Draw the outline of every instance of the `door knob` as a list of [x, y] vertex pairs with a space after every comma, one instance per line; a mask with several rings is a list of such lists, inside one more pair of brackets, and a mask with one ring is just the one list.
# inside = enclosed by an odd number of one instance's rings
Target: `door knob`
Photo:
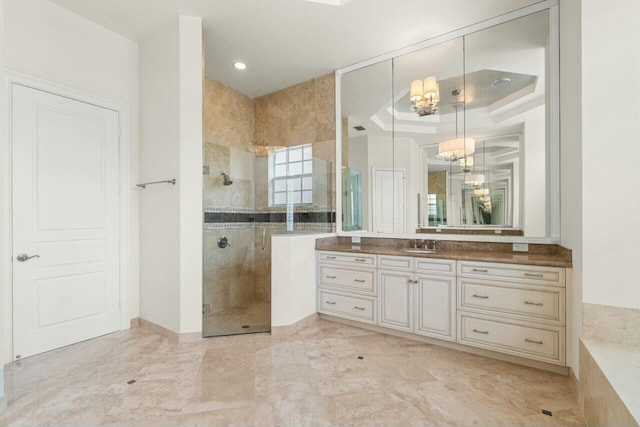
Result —
[[28, 256], [27, 254], [21, 253], [23, 254], [19, 254], [16, 259], [20, 262], [24, 262], [36, 257], [38, 257], [39, 259], [40, 256], [36, 254], [37, 255]]

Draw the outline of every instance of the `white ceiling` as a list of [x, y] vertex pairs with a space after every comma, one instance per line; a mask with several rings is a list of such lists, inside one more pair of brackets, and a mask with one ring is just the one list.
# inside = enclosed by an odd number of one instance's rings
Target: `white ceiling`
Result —
[[[257, 97], [364, 60], [537, 2], [536, 0], [373, 0], [328, 1], [328, 3], [343, 3], [339, 6], [302, 0], [50, 0], [134, 41], [142, 40], [156, 28], [179, 14], [201, 16], [204, 22], [206, 54], [206, 74], [211, 77], [252, 97]], [[233, 69], [232, 64], [237, 59], [247, 63], [249, 69], [240, 72]]]

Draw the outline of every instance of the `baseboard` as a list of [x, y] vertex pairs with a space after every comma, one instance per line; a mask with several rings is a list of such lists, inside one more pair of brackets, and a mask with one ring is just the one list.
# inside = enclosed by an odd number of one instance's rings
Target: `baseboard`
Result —
[[288, 336], [294, 334], [303, 329], [317, 322], [318, 318], [318, 313], [314, 313], [290, 325], [277, 326], [271, 327], [271, 335], [275, 337], [282, 336]]
[[142, 318], [139, 318], [138, 323], [139, 321], [139, 327], [145, 328], [158, 334], [175, 342], [179, 342], [179, 334], [175, 332], [157, 324]]
[[576, 375], [576, 373], [570, 365], [569, 370], [569, 379], [571, 379], [571, 385], [576, 392], [576, 396], [578, 396], [578, 405], [582, 411], [582, 413], [584, 413], [584, 409], [582, 404], [583, 400], [582, 395], [582, 387], [580, 387], [580, 381]]
[[[199, 341], [204, 339], [202, 333], [198, 332], [188, 333], [177, 333], [155, 323], [142, 318], [137, 318], [138, 327], [145, 328], [158, 334], [174, 342], [181, 343], [190, 343]], [[134, 320], [132, 319], [132, 325]]]
[[138, 317], [130, 319], [130, 328], [132, 329], [140, 327], [140, 319], [141, 318]]
[[503, 361], [516, 364], [547, 371], [567, 376], [569, 369], [568, 367], [553, 364], [500, 353], [484, 349], [472, 347], [454, 342], [446, 341], [403, 332], [350, 320], [336, 317], [324, 314], [319, 314], [321, 319], [381, 333], [435, 345], [446, 348], [460, 351]]

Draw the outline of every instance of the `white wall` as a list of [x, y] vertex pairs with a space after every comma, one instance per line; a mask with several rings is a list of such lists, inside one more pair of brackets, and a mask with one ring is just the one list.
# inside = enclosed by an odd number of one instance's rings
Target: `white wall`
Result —
[[640, 191], [637, 174], [640, 163], [640, 56], [638, 48], [640, 37], [640, 2], [636, 0], [618, 0], [605, 4], [596, 0], [582, 0], [582, 190], [583, 244], [583, 302], [640, 309], [640, 270], [638, 264], [640, 257]]
[[523, 127], [524, 141], [523, 147], [524, 153], [524, 179], [525, 185], [523, 201], [523, 223], [524, 235], [528, 237], [543, 237], [547, 235], [546, 223], [547, 209], [547, 166], [548, 162], [544, 118], [537, 120], [526, 120]]
[[[0, 204], [4, 207], [0, 209], [0, 233], [2, 244], [0, 244], [0, 259], [5, 259], [9, 256], [8, 249], [8, 245], [4, 238], [3, 227], [5, 226], [6, 208], [8, 201], [5, 189], [5, 174], [0, 174]], [[4, 396], [4, 366], [2, 354], [5, 355], [3, 333], [5, 326], [4, 316], [0, 315], [0, 413], [5, 409], [6, 403]], [[2, 28], [4, 21], [3, 17], [4, 13], [4, 0], [0, 0], [0, 81], [2, 81], [4, 66], [4, 32]], [[0, 307], [6, 312], [5, 308], [4, 288], [10, 279], [7, 270], [3, 268], [3, 273], [0, 273]], [[0, 129], [6, 129], [5, 121], [6, 115], [0, 105]], [[1, 83], [0, 88], [0, 100], [7, 99], [5, 85]], [[0, 165], [4, 170], [9, 159], [5, 159]], [[6, 157], [5, 153], [3, 150], [0, 154], [1, 157]], [[3, 137], [4, 136], [0, 136], [0, 141]]]
[[271, 245], [272, 250], [271, 257], [272, 266], [271, 279], [271, 327], [288, 326], [316, 313], [316, 263], [315, 240], [321, 238], [335, 236], [335, 234], [284, 234], [280, 235], [273, 235]]
[[198, 332], [202, 330], [202, 94], [203, 87], [202, 23], [200, 18], [179, 16], [157, 29], [153, 34], [140, 42], [140, 179], [145, 182], [177, 178], [177, 186], [165, 185], [150, 186], [140, 192], [140, 220], [141, 242], [140, 271], [140, 317], [177, 333]]
[[[179, 50], [179, 24], [177, 18], [165, 24], [150, 36], [140, 42], [140, 182], [146, 182], [179, 178], [180, 138], [180, 73]], [[180, 214], [180, 198], [179, 185], [154, 185], [140, 191], [140, 317], [178, 333], [180, 329], [179, 307], [180, 255], [179, 218]]]
[[560, 60], [560, 77], [561, 99], [560, 105], [561, 123], [561, 148], [560, 152], [561, 164], [561, 245], [572, 250], [573, 260], [572, 283], [568, 283], [572, 292], [566, 304], [571, 308], [567, 312], [570, 329], [568, 333], [569, 340], [567, 344], [570, 364], [578, 378], [579, 376], [579, 352], [578, 341], [582, 333], [582, 274], [583, 270], [582, 249], [582, 185], [581, 116], [582, 103], [581, 88], [581, 61], [580, 48], [581, 14], [579, 0], [560, 1], [560, 49], [563, 53]]
[[420, 154], [418, 145], [411, 138], [402, 138], [396, 137], [393, 142], [394, 152], [394, 165], [396, 169], [400, 169], [405, 171], [406, 180], [405, 185], [406, 190], [405, 209], [405, 233], [414, 233], [418, 224], [417, 196], [420, 192]]
[[[4, 67], [25, 74], [128, 105], [130, 109], [130, 140], [131, 144], [129, 172], [132, 185], [138, 180], [138, 48], [136, 44], [112, 32], [66, 10], [46, 0], [4, 0], [4, 16], [2, 22], [4, 41]], [[131, 214], [131, 229], [129, 245], [130, 259], [129, 280], [131, 287], [129, 312], [131, 317], [138, 317], [138, 203], [137, 192], [132, 191], [130, 196]], [[3, 253], [1, 269], [5, 272], [0, 283], [0, 295], [7, 296], [11, 285], [6, 276], [10, 254]], [[4, 345], [3, 361], [11, 361], [8, 346]], [[7, 199], [4, 199], [2, 220], [6, 219], [8, 207]], [[3, 193], [6, 197], [6, 176], [3, 180]], [[6, 230], [6, 223], [2, 223], [0, 230]], [[9, 332], [5, 323], [5, 339]], [[0, 236], [3, 242], [7, 242], [6, 236]], [[3, 314], [8, 311], [3, 304]], [[3, 251], [8, 251], [5, 243]]]
[[180, 333], [202, 331], [202, 294], [203, 280], [202, 276], [203, 226], [202, 188], [203, 140], [203, 42], [202, 18], [179, 16], [180, 96], [180, 175], [179, 179], [180, 197]]

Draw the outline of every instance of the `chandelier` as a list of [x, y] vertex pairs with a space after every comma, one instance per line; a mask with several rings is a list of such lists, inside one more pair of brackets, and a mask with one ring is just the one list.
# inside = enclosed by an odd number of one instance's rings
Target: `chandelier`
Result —
[[458, 108], [460, 103], [456, 101], [461, 92], [461, 89], [456, 89], [451, 92], [454, 99], [455, 117], [455, 124], [456, 134], [455, 138], [443, 141], [439, 143], [438, 156], [451, 162], [466, 158], [475, 152], [475, 139], [464, 137], [458, 137]]
[[412, 81], [410, 94], [411, 106], [412, 111], [416, 112], [420, 117], [434, 114], [438, 109], [437, 105], [439, 101], [439, 86], [435, 77], [430, 76], [422, 80], [416, 80]]

